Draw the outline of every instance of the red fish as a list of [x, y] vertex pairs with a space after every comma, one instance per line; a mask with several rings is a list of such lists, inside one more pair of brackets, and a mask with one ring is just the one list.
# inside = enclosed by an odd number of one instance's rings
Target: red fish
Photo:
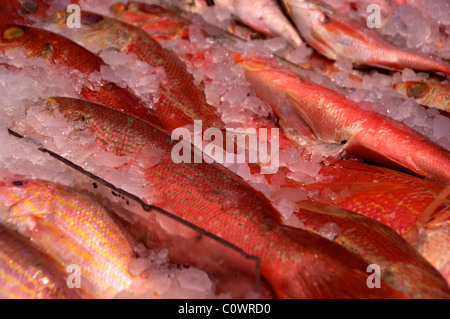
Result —
[[406, 169], [444, 184], [450, 183], [450, 152], [430, 140], [421, 134], [398, 122], [380, 114], [374, 112], [361, 109], [357, 103], [336, 92], [306, 80], [290, 71], [282, 68], [267, 59], [248, 57], [236, 54], [236, 61], [244, 66], [246, 78], [257, 95], [271, 105], [274, 112], [286, 126], [296, 131], [302, 135], [328, 143], [344, 144], [347, 151], [352, 154], [361, 156], [369, 161], [393, 167]]
[[79, 298], [75, 289], [69, 289], [66, 282], [67, 273], [55, 265], [54, 261], [50, 258], [27, 245], [24, 240], [14, 233], [6, 230], [3, 226], [0, 226], [0, 299], [56, 299]]

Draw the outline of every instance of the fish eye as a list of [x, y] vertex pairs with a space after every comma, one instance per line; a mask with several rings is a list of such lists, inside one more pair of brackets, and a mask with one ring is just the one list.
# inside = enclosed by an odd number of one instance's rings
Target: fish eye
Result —
[[13, 26], [6, 29], [3, 33], [2, 38], [6, 40], [14, 40], [19, 38], [22, 37], [26, 30], [25, 29], [25, 28], [17, 26]]
[[321, 22], [319, 23], [326, 24], [327, 24], [331, 22], [331, 18], [327, 15], [329, 14], [323, 13], [322, 16], [321, 16], [319, 21]]
[[23, 181], [13, 181], [13, 185], [16, 186], [23, 186], [24, 185]]
[[151, 13], [156, 14], [165, 12], [164, 11], [164, 9], [156, 5], [145, 4], [141, 4], [139, 7], [139, 11], [141, 11], [147, 13]]
[[410, 97], [418, 98], [424, 95], [428, 90], [428, 86], [426, 83], [422, 82], [417, 82], [419, 83], [414, 83], [409, 85], [407, 88], [406, 92], [409, 98]]
[[91, 13], [83, 13], [81, 17], [81, 23], [85, 25], [93, 25], [103, 21], [103, 17], [99, 15]]

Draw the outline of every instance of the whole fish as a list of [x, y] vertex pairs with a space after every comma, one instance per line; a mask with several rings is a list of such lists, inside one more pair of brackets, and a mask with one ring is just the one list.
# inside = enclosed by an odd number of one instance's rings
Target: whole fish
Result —
[[53, 260], [27, 245], [24, 240], [14, 233], [7, 230], [0, 224], [0, 299], [72, 299], [79, 298], [75, 289], [68, 288], [66, 281], [67, 274], [57, 267]]
[[396, 91], [406, 97], [414, 97], [417, 102], [422, 105], [439, 109], [450, 113], [450, 85], [448, 84], [440, 83], [436, 81], [408, 81], [404, 82], [400, 82], [393, 85]]
[[[0, 51], [4, 53], [12, 49], [23, 49], [28, 57], [41, 57], [46, 59], [50, 64], [59, 65], [63, 65], [71, 69], [77, 70], [87, 75], [100, 70], [101, 66], [105, 65], [104, 61], [84, 48], [72, 41], [55, 33], [41, 29], [15, 24], [8, 24], [4, 25], [0, 25]], [[104, 105], [139, 117], [148, 121], [158, 122], [151, 110], [144, 105], [143, 102], [134, 95], [128, 90], [120, 87], [113, 83], [104, 81], [95, 87], [88, 85], [84, 85], [81, 89], [80, 95], [84, 98], [90, 101], [100, 103]]]
[[[402, 294], [383, 283], [380, 289], [369, 289], [366, 285], [366, 263], [338, 245], [306, 231], [281, 225], [279, 213], [258, 193], [237, 176], [230, 173], [219, 165], [202, 163], [185, 163], [175, 164], [171, 157], [173, 142], [168, 134], [153, 126], [134, 117], [84, 101], [55, 97], [50, 100], [50, 108], [57, 108], [67, 120], [69, 125], [78, 124], [82, 120], [88, 132], [95, 133], [97, 144], [104, 149], [119, 156], [131, 156], [145, 147], [159, 150], [161, 156], [159, 162], [146, 170], [146, 177], [152, 186], [155, 195], [153, 205], [163, 208], [211, 233], [215, 234], [239, 247], [247, 253], [261, 257], [261, 273], [273, 289], [278, 297], [291, 298], [389, 297], [402, 298]], [[225, 200], [232, 195], [234, 199], [231, 203]]]
[[[134, 53], [141, 60], [154, 67], [162, 67], [168, 80], [160, 84], [159, 91], [160, 95], [159, 100], [155, 102], [157, 116], [164, 128], [172, 130], [187, 124], [193, 124], [193, 120], [202, 119], [204, 127], [224, 128], [224, 124], [214, 108], [207, 104], [205, 95], [194, 83], [194, 78], [187, 70], [183, 62], [172, 52], [164, 48], [141, 29], [115, 19], [101, 16], [95, 13], [81, 11], [81, 31], [86, 41], [98, 44], [101, 48], [126, 53]], [[66, 12], [56, 12], [53, 16], [53, 21], [57, 23], [62, 27], [66, 27]]]
[[133, 248], [136, 243], [125, 230], [120, 227], [103, 207], [89, 196], [82, 194], [64, 186], [41, 180], [26, 180], [0, 186], [0, 220], [3, 225], [19, 233], [40, 250], [49, 256], [61, 267], [65, 269], [71, 265], [77, 266], [80, 271], [80, 286], [77, 290], [78, 294], [87, 298], [111, 298], [131, 285], [133, 279], [128, 270], [129, 261], [134, 257]]
[[450, 183], [450, 152], [430, 140], [421, 134], [398, 122], [380, 114], [374, 112], [361, 109], [357, 103], [336, 92], [306, 80], [286, 69], [281, 68], [267, 59], [248, 57], [236, 54], [236, 61], [244, 66], [246, 79], [259, 97], [270, 104], [275, 113], [286, 126], [308, 137], [312, 140], [317, 139], [326, 143], [345, 144], [345, 149], [351, 154], [358, 155], [369, 161], [397, 168], [406, 169], [444, 184]]
[[[237, 19], [249, 26], [268, 35], [284, 37], [288, 42], [295, 46], [299, 45], [303, 42], [295, 28], [291, 24], [289, 20], [285, 16], [282, 10], [276, 0], [262, 0], [256, 1], [234, 0], [215, 0], [214, 5], [221, 9], [229, 12]], [[205, 5], [205, 1], [198, 1], [198, 3]]]
[[336, 60], [339, 55], [349, 59], [354, 63], [375, 66], [383, 68], [401, 70], [408, 68], [416, 70], [450, 74], [450, 65], [433, 55], [424, 55], [407, 51], [396, 47], [387, 42], [377, 32], [358, 22], [340, 15], [332, 8], [318, 1], [294, 0], [283, 0], [287, 8], [303, 38], [316, 50], [330, 59]]

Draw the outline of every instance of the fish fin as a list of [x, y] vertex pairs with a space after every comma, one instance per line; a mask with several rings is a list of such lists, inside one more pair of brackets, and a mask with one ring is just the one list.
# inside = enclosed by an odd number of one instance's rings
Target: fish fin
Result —
[[317, 132], [312, 122], [296, 100], [286, 94], [285, 105], [276, 108], [278, 112], [280, 118], [290, 127], [296, 130], [300, 134], [313, 140], [317, 140]]
[[[427, 207], [418, 218], [417, 221], [418, 224], [425, 225], [431, 222], [441, 210], [440, 207], [445, 206], [449, 206], [450, 198], [450, 186], [445, 187]], [[443, 214], [444, 217], [450, 217], [450, 211], [444, 211]]]
[[406, 166], [389, 157], [385, 154], [369, 145], [362, 143], [353, 143], [350, 141], [348, 141], [346, 149], [348, 153], [359, 156], [366, 160], [370, 163], [374, 163], [378, 165], [407, 173], [412, 175], [419, 176], [426, 176], [426, 174], [418, 169]]
[[300, 201], [296, 203], [299, 208], [317, 213], [326, 215], [342, 217], [347, 217], [351, 214], [355, 214], [356, 215], [357, 214], [349, 210], [343, 208], [332, 206], [309, 200], [310, 201]]

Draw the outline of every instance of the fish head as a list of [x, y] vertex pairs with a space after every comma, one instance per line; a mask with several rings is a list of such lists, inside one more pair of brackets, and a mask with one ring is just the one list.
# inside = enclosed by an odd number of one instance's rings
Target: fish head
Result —
[[[114, 50], [120, 52], [124, 46], [132, 40], [127, 28], [123, 26], [123, 24], [116, 20], [92, 12], [82, 11], [80, 19], [80, 28], [76, 31], [80, 31], [85, 40], [90, 43], [96, 43], [103, 49]], [[67, 28], [67, 20], [71, 14], [63, 11], [56, 11], [51, 18], [52, 22], [63, 28]]]
[[183, 39], [188, 37], [188, 26], [190, 22], [179, 15], [167, 9], [157, 5], [133, 1], [131, 1], [125, 4], [119, 2], [111, 5], [111, 13], [120, 20], [143, 29], [154, 38], [173, 39], [183, 38]]
[[292, 18], [297, 26], [303, 37], [310, 35], [313, 29], [318, 27], [329, 22], [329, 17], [335, 14], [335, 10], [331, 7], [324, 3], [318, 1], [296, 0], [283, 0], [284, 5], [288, 13]]
[[49, 113], [60, 112], [64, 117], [66, 121], [70, 122], [75, 125], [78, 130], [82, 130], [86, 129], [87, 123], [90, 119], [95, 119], [95, 114], [92, 109], [96, 104], [85, 101], [78, 100], [70, 98], [62, 97], [51, 97], [46, 99], [47, 105], [43, 112]]
[[53, 198], [49, 182], [41, 180], [27, 180], [18, 179], [0, 183], [0, 220], [2, 224], [9, 225], [20, 232], [25, 231], [32, 231], [35, 227], [37, 218], [41, 217], [42, 213], [50, 212], [49, 206], [52, 205]]
[[26, 198], [32, 193], [30, 191], [32, 188], [34, 186], [27, 181], [18, 179], [16, 180], [4, 181], [0, 181], [0, 208], [7, 211], [10, 207], [16, 204], [22, 200]]
[[340, 32], [339, 27], [335, 20], [336, 10], [324, 3], [317, 1], [295, 0], [283, 0], [286, 8], [302, 37], [315, 49], [322, 54], [331, 59], [336, 59], [333, 46], [335, 45], [336, 39], [340, 37]]

